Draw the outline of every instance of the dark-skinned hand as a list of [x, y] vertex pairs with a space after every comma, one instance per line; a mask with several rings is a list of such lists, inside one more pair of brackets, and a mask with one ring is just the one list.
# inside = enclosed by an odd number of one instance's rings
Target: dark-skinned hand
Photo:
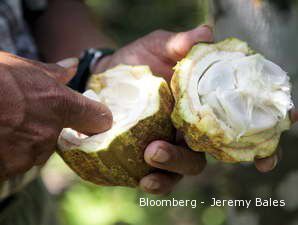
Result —
[[[177, 33], [161, 30], [155, 31], [121, 48], [112, 55], [105, 58], [94, 68], [94, 72], [99, 72], [117, 65], [121, 63], [132, 65], [149, 65], [154, 74], [158, 74], [162, 76], [169, 82], [173, 74], [173, 66], [180, 60], [185, 57], [192, 46], [200, 42], [213, 42], [213, 36], [212, 29], [208, 26], [200, 26], [194, 29], [184, 32]], [[162, 140], [153, 141], [147, 148], [144, 157], [146, 162], [152, 166], [160, 169], [163, 171], [150, 174], [144, 177], [140, 182], [140, 187], [147, 192], [155, 194], [165, 194], [170, 192], [181, 178], [185, 175], [198, 175], [206, 165], [205, 154], [189, 150], [182, 141], [182, 145], [178, 143], [169, 143]], [[255, 164], [257, 169], [262, 172], [267, 172], [271, 170], [276, 166], [278, 159], [277, 153], [274, 156], [263, 159], [256, 159]]]
[[112, 115], [108, 108], [101, 104], [87, 98], [66, 87], [63, 83], [67, 83], [76, 72], [78, 61], [77, 59], [69, 59], [60, 62], [60, 65], [54, 64], [46, 64], [21, 58], [5, 52], [0, 52], [0, 157], [0, 182], [11, 177], [25, 172], [35, 165], [40, 165], [44, 163], [54, 151], [58, 137], [63, 127], [70, 127], [83, 133], [97, 133], [105, 131], [110, 128], [112, 121]]

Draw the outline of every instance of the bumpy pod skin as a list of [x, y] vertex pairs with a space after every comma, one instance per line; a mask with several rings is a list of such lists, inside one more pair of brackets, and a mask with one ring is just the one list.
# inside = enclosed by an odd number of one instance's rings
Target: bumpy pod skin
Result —
[[[57, 151], [67, 164], [83, 179], [99, 185], [118, 186], [127, 186], [134, 187], [138, 185], [140, 179], [152, 171], [154, 169], [144, 162], [144, 150], [150, 142], [161, 139], [163, 140], [172, 141], [174, 137], [175, 131], [171, 121], [170, 117], [174, 102], [169, 88], [166, 82], [160, 84], [159, 92], [160, 96], [159, 103], [159, 109], [155, 114], [140, 121], [126, 132], [114, 138], [113, 140], [106, 149], [101, 149], [100, 151], [88, 153], [81, 150]], [[100, 80], [94, 76], [91, 80], [91, 85], [89, 86], [95, 88], [100, 86]]]
[[289, 115], [273, 129], [269, 129], [250, 136], [242, 136], [238, 141], [232, 141], [226, 136], [224, 131], [219, 124], [212, 110], [203, 110], [197, 115], [191, 114], [188, 104], [186, 91], [187, 73], [183, 71], [187, 60], [192, 58], [193, 54], [198, 53], [196, 60], [199, 60], [211, 52], [215, 51], [242, 52], [248, 56], [256, 53], [244, 42], [235, 38], [229, 38], [214, 44], [208, 44], [202, 43], [195, 46], [193, 48], [187, 56], [176, 65], [174, 74], [171, 83], [171, 87], [175, 100], [175, 105], [171, 116], [174, 126], [184, 134], [185, 141], [192, 150], [197, 151], [208, 152], [218, 160], [231, 163], [240, 162], [248, 162], [252, 161], [256, 158], [264, 158], [272, 155], [276, 150], [282, 131], [290, 128], [290, 122]]

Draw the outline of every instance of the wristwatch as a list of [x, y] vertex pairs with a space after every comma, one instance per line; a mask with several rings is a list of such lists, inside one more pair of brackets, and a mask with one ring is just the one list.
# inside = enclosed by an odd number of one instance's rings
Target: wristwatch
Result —
[[80, 58], [78, 68], [76, 74], [73, 78], [68, 84], [69, 87], [81, 93], [83, 93], [85, 90], [86, 85], [89, 77], [90, 77], [91, 73], [91, 68], [92, 68], [103, 58], [108, 55], [110, 55], [114, 53], [114, 49], [101, 49], [91, 48], [84, 51]]

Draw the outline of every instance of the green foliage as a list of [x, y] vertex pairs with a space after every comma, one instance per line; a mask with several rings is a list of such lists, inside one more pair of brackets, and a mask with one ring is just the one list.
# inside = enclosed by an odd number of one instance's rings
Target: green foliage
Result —
[[[148, 194], [136, 189], [121, 187], [103, 187], [90, 184], [79, 180], [67, 191], [60, 197], [60, 207], [59, 209], [62, 225], [124, 225], [154, 225], [158, 224], [169, 225], [178, 225], [182, 224], [195, 225], [223, 225], [226, 220], [225, 208], [219, 208], [209, 207], [211, 196], [214, 197], [215, 191], [208, 186], [198, 185], [198, 181], [194, 179], [185, 179], [176, 189], [174, 192], [166, 196], [157, 196]], [[151, 200], [173, 199], [180, 200], [197, 200], [196, 208], [192, 208], [189, 204], [187, 207], [163, 206], [164, 207], [151, 206], [141, 207], [139, 203], [139, 198], [147, 198]], [[206, 203], [200, 204], [201, 200]]]
[[176, 31], [186, 30], [187, 29], [192, 28], [205, 21], [206, 17], [208, 0], [107, 0], [87, 0], [87, 3], [90, 7], [98, 20], [99, 25], [115, 40], [121, 45], [131, 41], [152, 31], [158, 29], [166, 29]]
[[98, 187], [82, 183], [77, 183], [67, 192], [63, 198], [62, 205], [62, 213], [66, 224], [77, 225], [95, 225], [100, 224], [104, 225], [120, 223], [127, 224], [141, 224], [142, 220], [145, 216], [145, 212], [136, 204], [136, 193], [133, 189], [119, 188]]
[[202, 215], [202, 221], [204, 225], [220, 225], [224, 223], [225, 221], [225, 217], [226, 217], [225, 213], [222, 208], [216, 207], [210, 207], [205, 210], [204, 211]]

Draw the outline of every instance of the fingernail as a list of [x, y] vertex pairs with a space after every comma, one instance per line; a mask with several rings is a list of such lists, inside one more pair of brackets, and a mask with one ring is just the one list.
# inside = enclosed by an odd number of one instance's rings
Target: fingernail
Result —
[[156, 190], [160, 188], [160, 183], [156, 181], [153, 179], [147, 179], [145, 180], [144, 180], [143, 184], [144, 188], [148, 189], [149, 190]]
[[69, 58], [61, 60], [62, 61], [57, 62], [58, 65], [65, 68], [70, 68], [75, 66], [78, 65], [79, 61], [79, 59], [74, 57], [73, 58]]
[[151, 159], [156, 162], [163, 163], [167, 162], [168, 160], [169, 162], [170, 156], [167, 151], [164, 150], [160, 148], [159, 149], [158, 148], [152, 156]]

